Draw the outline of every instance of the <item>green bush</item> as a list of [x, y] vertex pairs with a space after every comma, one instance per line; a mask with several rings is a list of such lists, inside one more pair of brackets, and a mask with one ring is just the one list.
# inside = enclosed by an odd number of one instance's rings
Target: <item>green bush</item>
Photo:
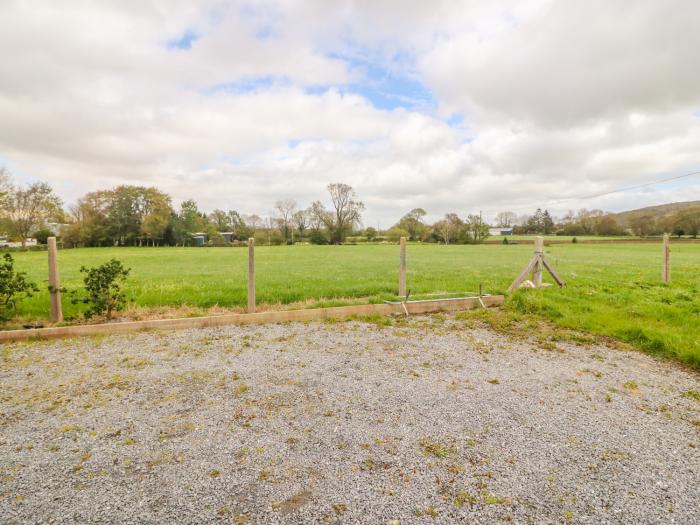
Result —
[[14, 310], [17, 302], [23, 297], [29, 297], [39, 290], [36, 284], [26, 279], [26, 274], [23, 272], [16, 272], [14, 269], [14, 261], [12, 257], [9, 253], [5, 253], [0, 264], [0, 320], [9, 320], [11, 317], [10, 313]]
[[81, 267], [80, 272], [86, 274], [84, 281], [87, 296], [81, 299], [74, 300], [74, 302], [80, 302], [90, 305], [84, 314], [87, 319], [94, 316], [103, 316], [107, 319], [111, 319], [113, 312], [120, 310], [126, 305], [126, 299], [121, 287], [129, 274], [131, 268], [125, 268], [119, 260], [112, 259], [99, 266], [92, 268]]

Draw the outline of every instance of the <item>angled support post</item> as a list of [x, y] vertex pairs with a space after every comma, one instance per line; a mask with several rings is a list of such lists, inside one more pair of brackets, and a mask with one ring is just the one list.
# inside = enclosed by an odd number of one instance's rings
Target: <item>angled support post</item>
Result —
[[528, 274], [532, 273], [532, 282], [535, 287], [542, 287], [542, 277], [543, 269], [547, 270], [559, 287], [566, 287], [565, 283], [547, 261], [544, 256], [544, 238], [538, 235], [535, 239], [535, 248], [533, 256], [523, 270], [510, 285], [507, 292], [512, 292], [518, 289], [525, 279]]

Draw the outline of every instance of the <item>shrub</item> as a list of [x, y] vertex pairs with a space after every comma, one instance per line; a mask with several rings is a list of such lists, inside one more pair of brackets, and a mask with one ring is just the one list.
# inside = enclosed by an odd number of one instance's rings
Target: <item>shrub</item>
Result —
[[9, 253], [5, 253], [0, 264], [0, 320], [8, 320], [10, 312], [14, 309], [17, 302], [22, 296], [29, 297], [35, 292], [40, 291], [36, 284], [27, 280], [25, 272], [16, 272], [14, 269], [14, 262], [12, 257]]
[[73, 301], [90, 305], [84, 314], [87, 318], [104, 315], [107, 319], [111, 319], [113, 312], [125, 307], [126, 299], [121, 287], [129, 274], [130, 269], [125, 268], [119, 260], [113, 259], [99, 266], [92, 268], [81, 267], [80, 272], [86, 274], [84, 281], [87, 297]]
[[54, 236], [54, 233], [50, 229], [46, 228], [42, 228], [33, 233], [33, 237], [36, 239], [38, 244], [42, 245], [46, 245], [48, 237]]

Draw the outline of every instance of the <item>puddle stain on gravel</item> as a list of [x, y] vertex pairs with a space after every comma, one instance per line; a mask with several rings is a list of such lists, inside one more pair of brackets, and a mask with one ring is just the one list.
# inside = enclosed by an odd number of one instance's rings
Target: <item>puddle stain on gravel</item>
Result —
[[272, 507], [283, 515], [286, 515], [308, 504], [312, 499], [312, 491], [305, 490], [281, 502], [273, 503]]

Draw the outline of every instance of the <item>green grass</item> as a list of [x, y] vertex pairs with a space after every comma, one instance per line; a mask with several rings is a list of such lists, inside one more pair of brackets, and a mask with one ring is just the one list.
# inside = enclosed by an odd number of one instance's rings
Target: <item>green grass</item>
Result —
[[[700, 368], [700, 244], [678, 244], [673, 246], [672, 284], [665, 285], [660, 282], [661, 250], [660, 244], [606, 245], [563, 244], [547, 247], [547, 256], [569, 285], [566, 289], [549, 288], [519, 292], [508, 298], [506, 308], [548, 319], [559, 325], [619, 339], [651, 353], [671, 357]], [[247, 250], [238, 248], [98, 248], [60, 251], [59, 255], [62, 286], [75, 289], [81, 285], [80, 265], [93, 266], [116, 256], [132, 269], [126, 292], [140, 306], [185, 305], [200, 307], [246, 305]], [[256, 253], [257, 303], [291, 303], [311, 300], [320, 305], [345, 304], [354, 298], [375, 302], [392, 297], [397, 288], [398, 247], [394, 245], [312, 246], [258, 247]], [[437, 292], [477, 292], [481, 283], [486, 293], [503, 293], [533, 252], [530, 245], [495, 245], [467, 246], [409, 245], [408, 250], [408, 287], [414, 295]], [[47, 275], [46, 252], [14, 253], [17, 268], [27, 272], [45, 291]], [[43, 292], [21, 303], [18, 312], [20, 316], [46, 319], [48, 312], [48, 292]], [[63, 300], [66, 316], [79, 316], [82, 307]]]

